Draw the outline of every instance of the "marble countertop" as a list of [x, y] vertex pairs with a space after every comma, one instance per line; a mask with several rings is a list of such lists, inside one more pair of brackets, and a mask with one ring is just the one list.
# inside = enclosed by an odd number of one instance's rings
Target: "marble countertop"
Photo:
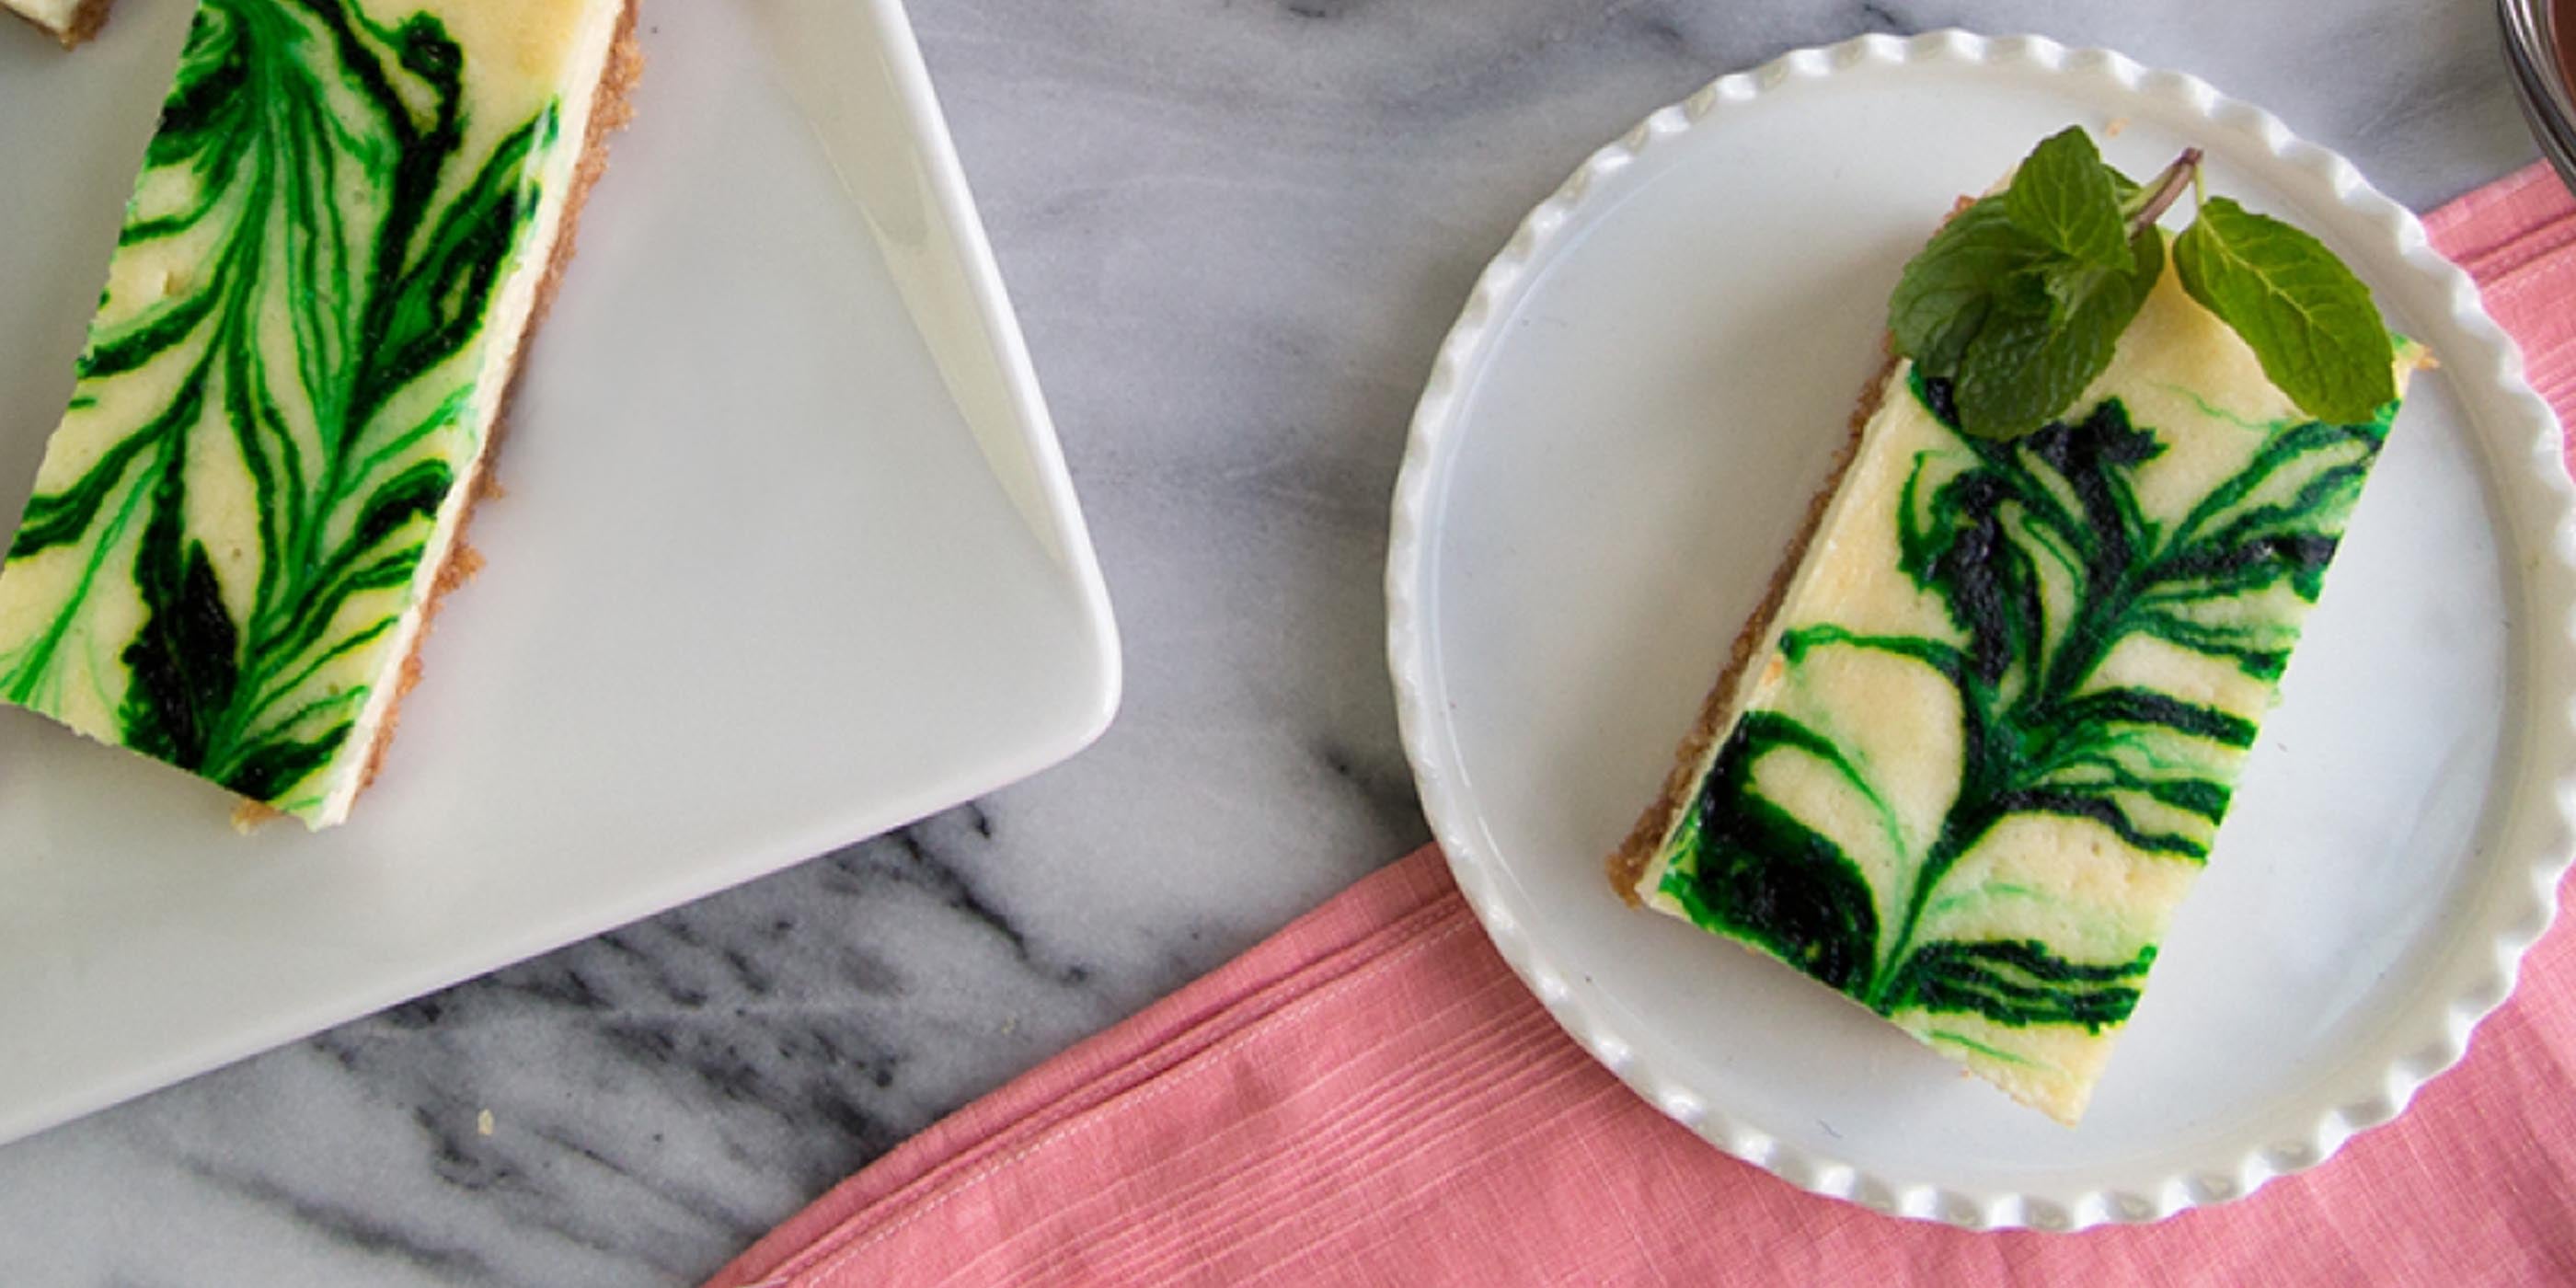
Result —
[[1065, 440], [1126, 636], [1128, 697], [1115, 729], [1069, 765], [918, 825], [0, 1149], [0, 1281], [43, 1285], [690, 1285], [831, 1184], [966, 1101], [1198, 975], [1427, 837], [1399, 748], [1385, 669], [1380, 581], [1387, 502], [1418, 385], [1473, 276], [1510, 230], [1592, 147], [1719, 74], [1864, 31], [2032, 30], [2196, 72], [2348, 155], [2396, 198], [2424, 209], [2536, 156], [2514, 105], [2487, 0], [2200, 0], [2073, 7], [2045, 0], [1409, 0], [912, 0], [919, 32]]

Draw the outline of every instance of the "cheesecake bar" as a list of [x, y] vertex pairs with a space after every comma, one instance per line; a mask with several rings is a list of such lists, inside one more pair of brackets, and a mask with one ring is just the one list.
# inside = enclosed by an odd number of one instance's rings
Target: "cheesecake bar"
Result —
[[[1845, 462], [1685, 744], [1665, 793], [1610, 862], [1621, 895], [1774, 957], [1857, 1002], [2021, 1100], [2070, 1125], [2078, 1120], [2143, 987], [2173, 913], [2203, 867], [2244, 763], [2398, 406], [2393, 399], [2366, 423], [2328, 423], [2300, 414], [2238, 335], [2185, 293], [2169, 260], [2108, 363], [2068, 410], [2035, 432], [2005, 441], [1961, 433], [1947, 385], [1896, 359], [1865, 400]], [[2392, 340], [2400, 393], [2421, 351]]]
[[112, 0], [0, 0], [0, 7], [18, 15], [54, 36], [66, 48], [75, 47], [92, 37], [105, 23]]
[[202, 0], [130, 202], [68, 407], [53, 434], [0, 576], [0, 696], [90, 736], [181, 768], [315, 828], [340, 823], [374, 772], [437, 594], [460, 575], [459, 542], [523, 345], [569, 255], [574, 225], [637, 70], [629, 0]]

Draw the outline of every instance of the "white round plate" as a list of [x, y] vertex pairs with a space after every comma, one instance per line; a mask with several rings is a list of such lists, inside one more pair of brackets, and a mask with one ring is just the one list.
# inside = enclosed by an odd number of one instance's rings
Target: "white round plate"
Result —
[[[1975, 1227], [2081, 1228], [2222, 1201], [2320, 1161], [2462, 1057], [2472, 1025], [2507, 997], [2520, 953], [2546, 928], [2571, 847], [2576, 536], [2556, 424], [2462, 273], [2428, 248], [2420, 224], [2338, 158], [2195, 79], [2040, 40], [1868, 37], [1725, 78], [1598, 153], [1532, 215], [1482, 277], [1425, 390], [1395, 503], [1389, 577], [1391, 653], [1406, 744], [1436, 836], [1499, 949], [1574, 1037], [1651, 1101], [1722, 1148], [1801, 1186], [1887, 1211]], [[1844, 437], [1846, 412], [1878, 362], [1885, 299], [1901, 265], [1960, 194], [1982, 190], [2041, 137], [2074, 121], [2092, 128], [2130, 173], [2153, 173], [2189, 142], [2208, 149], [2210, 187], [2291, 219], [2325, 239], [2371, 284], [2392, 325], [2429, 343], [2444, 365], [2415, 384], [2199, 888], [2172, 929], [2150, 988], [2080, 1129], [2059, 1128], [1780, 966], [1614, 898], [1601, 865], [1648, 799]]]

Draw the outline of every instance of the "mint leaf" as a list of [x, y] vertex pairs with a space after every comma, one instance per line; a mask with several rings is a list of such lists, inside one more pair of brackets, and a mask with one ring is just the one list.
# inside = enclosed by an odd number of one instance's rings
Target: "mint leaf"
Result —
[[2396, 394], [2389, 334], [2368, 290], [2330, 250], [2310, 235], [2276, 219], [2248, 211], [2229, 198], [2212, 197], [2177, 243], [2176, 258], [2181, 281], [2188, 293], [2234, 329], [2254, 351], [2266, 376], [2307, 414], [2334, 424], [2367, 422]]
[[1949, 376], [1969, 342], [1985, 324], [2000, 293], [2025, 298], [2027, 289], [2012, 280], [2054, 258], [2048, 247], [2012, 223], [1999, 197], [1989, 197], [1973, 204], [1949, 220], [1907, 266], [1890, 301], [1889, 326], [1895, 349], [1931, 376]]
[[2035, 430], [2067, 410], [2109, 365], [2118, 340], [2143, 305], [2163, 269], [2162, 235], [2150, 226], [2123, 247], [2128, 263], [2118, 270], [2064, 260], [2046, 284], [2055, 307], [2049, 311], [1998, 310], [1964, 348], [1954, 381], [1953, 395], [1959, 430], [1982, 437], [2009, 438]]
[[2002, 200], [2013, 224], [2060, 253], [2105, 269], [2130, 268], [2128, 237], [2123, 225], [2120, 195], [2091, 138], [2079, 127], [2071, 127], [2041, 142], [2017, 170]]

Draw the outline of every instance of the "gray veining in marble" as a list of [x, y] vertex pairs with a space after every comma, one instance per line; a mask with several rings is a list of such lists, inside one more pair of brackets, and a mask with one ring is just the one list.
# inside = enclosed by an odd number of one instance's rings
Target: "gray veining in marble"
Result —
[[1718, 74], [1867, 30], [2033, 30], [2197, 72], [2355, 158], [2386, 190], [2421, 209], [2530, 160], [2485, 0], [2181, 0], [2120, 4], [2014, 0], [914, 0], [915, 20], [1066, 442], [1126, 634], [1128, 698], [1117, 728], [1074, 763], [929, 822], [0, 1149], [0, 1282], [12, 1285], [691, 1284], [830, 1184], [969, 1099], [1178, 986], [1425, 838], [1396, 737], [1382, 654], [1383, 513], [1418, 383], [1475, 273], [1523, 213], [1597, 144]]

